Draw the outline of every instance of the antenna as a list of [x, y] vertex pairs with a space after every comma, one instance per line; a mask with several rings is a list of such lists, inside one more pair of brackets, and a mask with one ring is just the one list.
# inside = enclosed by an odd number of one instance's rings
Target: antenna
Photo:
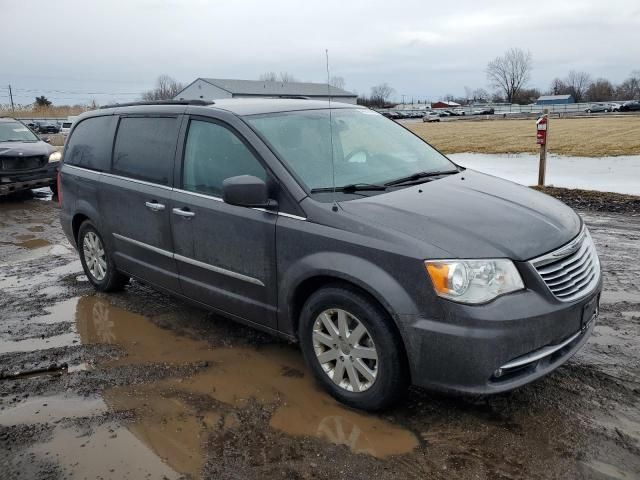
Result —
[[328, 101], [329, 105], [329, 117], [330, 137], [331, 157], [332, 179], [332, 200], [333, 204], [332, 209], [334, 212], [338, 212], [338, 206], [336, 200], [335, 170], [334, 147], [333, 139], [332, 116], [331, 101], [330, 80], [329, 57], [328, 53], [328, 49], [325, 49], [326, 62], [327, 80]]

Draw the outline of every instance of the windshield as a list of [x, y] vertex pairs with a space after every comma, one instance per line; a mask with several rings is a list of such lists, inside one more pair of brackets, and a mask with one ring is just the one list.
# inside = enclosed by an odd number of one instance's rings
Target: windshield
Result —
[[37, 142], [38, 138], [24, 125], [18, 122], [0, 122], [0, 142]]
[[331, 142], [333, 146], [335, 165], [335, 184], [337, 188], [354, 184], [381, 184], [419, 172], [455, 171], [455, 165], [429, 145], [396, 123], [371, 110], [361, 109], [335, 109], [331, 111], [333, 142], [330, 134], [329, 109], [300, 111], [249, 116], [245, 118], [263, 137], [310, 190], [332, 187]]

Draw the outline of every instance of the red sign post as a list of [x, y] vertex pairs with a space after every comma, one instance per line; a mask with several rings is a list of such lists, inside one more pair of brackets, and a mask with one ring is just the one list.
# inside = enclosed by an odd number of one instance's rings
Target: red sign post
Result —
[[536, 122], [536, 134], [537, 142], [540, 146], [540, 158], [539, 169], [538, 186], [544, 186], [546, 171], [546, 159], [547, 141], [549, 126], [549, 120], [546, 109], [544, 113]]

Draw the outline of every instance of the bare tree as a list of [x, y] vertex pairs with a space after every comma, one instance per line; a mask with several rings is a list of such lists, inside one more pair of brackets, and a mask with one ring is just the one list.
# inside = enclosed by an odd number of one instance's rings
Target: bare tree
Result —
[[529, 80], [532, 67], [532, 54], [528, 51], [526, 52], [518, 48], [511, 48], [501, 57], [497, 57], [488, 64], [486, 72], [488, 79], [493, 87], [497, 89], [503, 97], [510, 103], [514, 97]]
[[613, 100], [615, 93], [615, 89], [612, 83], [608, 80], [603, 78], [599, 78], [588, 87], [586, 91], [586, 97], [588, 101], [596, 101], [594, 102]]
[[559, 78], [556, 77], [551, 83], [549, 93], [551, 95], [560, 95], [567, 94], [568, 92], [568, 88], [564, 81]]
[[522, 88], [513, 98], [513, 103], [524, 105], [534, 103], [541, 95], [539, 90], [535, 88], [527, 89], [529, 88]]
[[259, 80], [262, 81], [277, 81], [277, 74], [274, 72], [265, 72], [259, 76]]
[[346, 83], [344, 78], [340, 76], [332, 76], [330, 80], [330, 85], [336, 88], [343, 89], [345, 88]]
[[491, 96], [485, 89], [479, 88], [480, 89], [473, 90], [471, 99], [472, 98], [474, 102], [487, 102], [490, 100]]
[[631, 74], [624, 82], [617, 87], [615, 95], [618, 100], [629, 100], [636, 99], [640, 98], [640, 70], [634, 70]]
[[382, 107], [386, 104], [389, 99], [394, 92], [394, 89], [385, 82], [379, 85], [375, 86], [371, 88], [371, 93], [370, 100], [375, 106]]
[[146, 101], [168, 100], [173, 98], [184, 88], [182, 83], [178, 82], [168, 75], [160, 75], [157, 79], [155, 88], [142, 94], [142, 99]]
[[571, 70], [565, 79], [564, 82], [567, 88], [567, 93], [573, 96], [574, 100], [578, 103], [583, 101], [587, 90], [592, 82], [589, 73]]
[[291, 74], [287, 72], [280, 72], [279, 77], [279, 81], [283, 83], [297, 82], [298, 80]]

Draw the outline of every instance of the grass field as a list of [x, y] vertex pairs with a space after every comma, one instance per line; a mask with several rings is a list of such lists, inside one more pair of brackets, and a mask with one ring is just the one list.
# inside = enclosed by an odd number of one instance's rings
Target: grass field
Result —
[[[535, 120], [525, 120], [459, 121], [445, 121], [438, 123], [409, 123], [407, 127], [445, 153], [475, 152], [480, 153], [537, 153], [539, 149], [536, 140]], [[620, 155], [640, 155], [640, 116], [628, 116], [623, 117], [550, 119], [548, 153], [590, 157]]]

